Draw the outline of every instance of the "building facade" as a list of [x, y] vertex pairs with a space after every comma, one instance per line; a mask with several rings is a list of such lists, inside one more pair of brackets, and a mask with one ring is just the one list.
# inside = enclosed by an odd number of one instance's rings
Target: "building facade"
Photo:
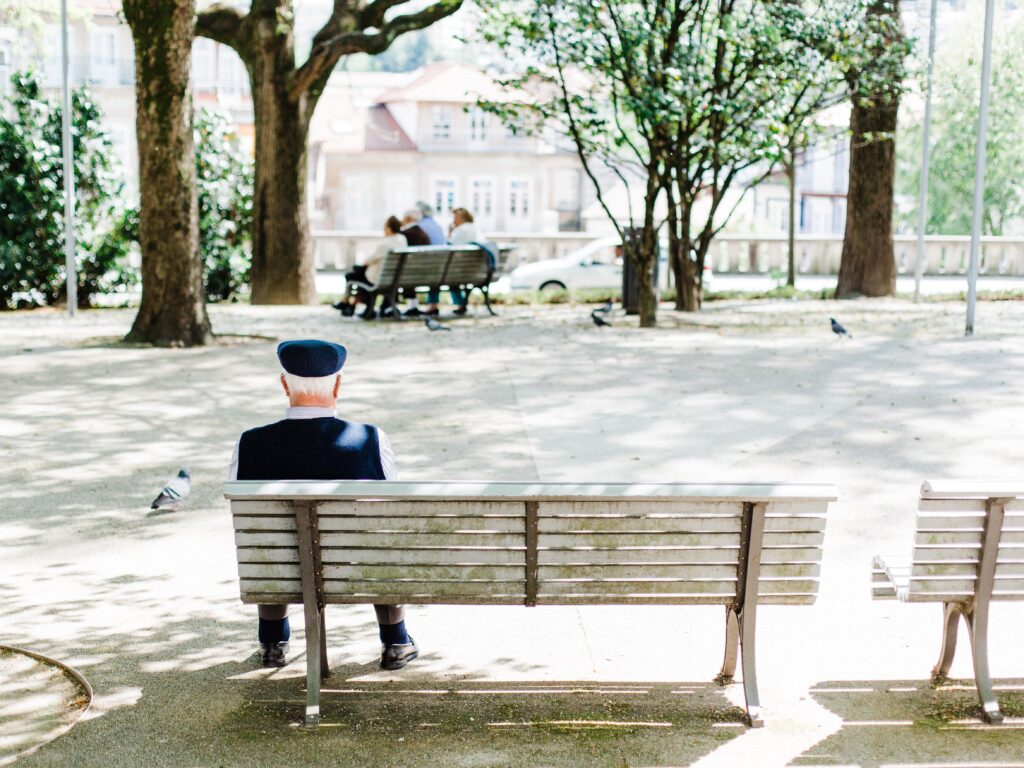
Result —
[[443, 225], [449, 223], [453, 207], [469, 208], [483, 233], [577, 231], [580, 227], [582, 206], [588, 202], [578, 158], [547, 135], [536, 136], [505, 124], [476, 105], [479, 99], [505, 101], [510, 96], [488, 76], [473, 67], [449, 63], [429, 65], [417, 73], [405, 74], [336, 72], [320, 100], [311, 130], [310, 152], [316, 228], [359, 231], [380, 229], [388, 215], [399, 215], [420, 200], [430, 202]]

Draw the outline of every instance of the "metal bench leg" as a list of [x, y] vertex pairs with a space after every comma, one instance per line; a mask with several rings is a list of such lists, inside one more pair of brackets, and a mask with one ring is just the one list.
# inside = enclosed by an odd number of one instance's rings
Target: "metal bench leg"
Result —
[[479, 288], [484, 297], [485, 305], [487, 309], [491, 316], [496, 316], [497, 314], [493, 309], [489, 299], [489, 286]]
[[939, 659], [933, 668], [931, 673], [933, 680], [946, 677], [949, 671], [955, 655], [959, 622], [964, 607], [960, 603], [946, 602], [943, 605], [943, 633]]
[[721, 671], [714, 681], [721, 686], [727, 685], [733, 681], [738, 657], [739, 629], [735, 606], [726, 606], [725, 649]]
[[326, 619], [326, 607], [322, 607], [319, 612], [320, 662], [320, 675], [321, 679], [326, 679], [331, 675], [327, 654], [326, 627], [325, 621]]
[[1003, 716], [999, 709], [999, 705], [994, 692], [992, 680], [989, 669], [987, 633], [988, 623], [988, 606], [987, 601], [983, 604], [979, 603], [969, 612], [964, 614], [969, 630], [977, 689], [985, 720], [992, 724], [1000, 724], [1003, 720]]
[[739, 626], [741, 659], [744, 691], [748, 715], [751, 727], [755, 728], [762, 727], [764, 723], [762, 715], [756, 676], [756, 660], [755, 639], [756, 615], [753, 604], [744, 609], [739, 617]]

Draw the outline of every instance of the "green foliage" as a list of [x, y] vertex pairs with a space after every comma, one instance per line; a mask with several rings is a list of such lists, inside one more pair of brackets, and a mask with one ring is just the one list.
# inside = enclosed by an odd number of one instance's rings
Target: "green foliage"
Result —
[[[64, 214], [61, 107], [55, 100], [43, 97], [37, 80], [30, 72], [13, 75], [9, 116], [0, 117], [0, 307], [53, 305], [65, 297]], [[123, 178], [109, 137], [100, 124], [100, 111], [84, 87], [72, 93], [72, 114], [79, 305], [88, 306], [92, 295], [131, 283], [132, 274], [124, 269], [129, 245], [122, 235], [132, 228], [132, 215], [123, 204]]]
[[[726, 196], [732, 187], [750, 187], [771, 173], [820, 110], [845, 98], [847, 68], [839, 30], [853, 36], [864, 0], [850, 0], [813, 6], [784, 0], [650, 2], [623, 0], [613, 3], [594, 3], [589, 0], [483, 0], [483, 37], [515, 60], [529, 63], [521, 77], [507, 79], [507, 85], [530, 89], [531, 97], [520, 102], [483, 104], [509, 125], [520, 119], [528, 131], [550, 128], [569, 139], [596, 188], [599, 201], [613, 222], [619, 213], [605, 204], [608, 171], [623, 185], [643, 188], [643, 210], [628, 210], [625, 222], [614, 222], [627, 243], [626, 253], [642, 269], [651, 270], [656, 237], [650, 234], [662, 224], [654, 209], [667, 197], [671, 250], [696, 264], [691, 278], [699, 285], [704, 257], [713, 236], [725, 225], [738, 200]], [[625, 236], [627, 228], [640, 228], [649, 253], [634, 254]]]
[[[981, 64], [978, 45], [945, 50], [937, 59], [933, 83], [933, 113], [926, 234], [962, 235], [970, 233], [971, 223]], [[1019, 132], [1024, 122], [1024, 69], [1019, 56], [1019, 39], [1024, 30], [1024, 23], [1019, 22], [996, 30], [994, 43], [983, 219], [983, 235], [1000, 235], [1024, 229], [1024, 145]], [[913, 121], [901, 127], [902, 142], [899, 146], [897, 184], [898, 192], [913, 202], [909, 208], [899, 211], [898, 220], [905, 230], [916, 231], [922, 134], [922, 119], [915, 115]], [[980, 29], [976, 35], [967, 30], [962, 38], [973, 43], [981, 39]]]
[[200, 252], [204, 260], [207, 299], [211, 301], [225, 300], [236, 294], [248, 282], [251, 265], [251, 240], [253, 200], [253, 160], [242, 148], [228, 116], [223, 113], [204, 109], [197, 113], [194, 125], [196, 154], [200, 242]]

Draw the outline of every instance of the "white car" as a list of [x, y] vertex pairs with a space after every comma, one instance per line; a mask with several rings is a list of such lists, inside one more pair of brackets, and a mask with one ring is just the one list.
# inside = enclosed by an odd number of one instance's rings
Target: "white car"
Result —
[[[512, 291], [525, 290], [541, 292], [564, 290], [571, 292], [582, 289], [597, 289], [620, 290], [622, 286], [622, 256], [616, 251], [622, 247], [619, 237], [606, 237], [594, 241], [563, 257], [524, 264], [511, 272], [509, 276], [509, 284]], [[666, 291], [670, 286], [670, 272], [665, 249], [662, 244], [658, 281], [660, 288]], [[710, 285], [711, 273], [710, 263], [706, 263], [704, 273], [704, 285], [706, 290]]]

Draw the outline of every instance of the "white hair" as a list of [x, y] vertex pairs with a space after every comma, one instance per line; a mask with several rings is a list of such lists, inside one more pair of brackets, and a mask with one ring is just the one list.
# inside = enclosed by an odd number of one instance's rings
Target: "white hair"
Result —
[[423, 214], [418, 208], [414, 208], [406, 211], [403, 215], [405, 219], [412, 221], [419, 221], [423, 218]]
[[340, 373], [333, 374], [321, 377], [302, 377], [287, 372], [283, 372], [288, 391], [293, 394], [311, 396], [323, 398], [330, 398], [334, 396], [334, 387]]

